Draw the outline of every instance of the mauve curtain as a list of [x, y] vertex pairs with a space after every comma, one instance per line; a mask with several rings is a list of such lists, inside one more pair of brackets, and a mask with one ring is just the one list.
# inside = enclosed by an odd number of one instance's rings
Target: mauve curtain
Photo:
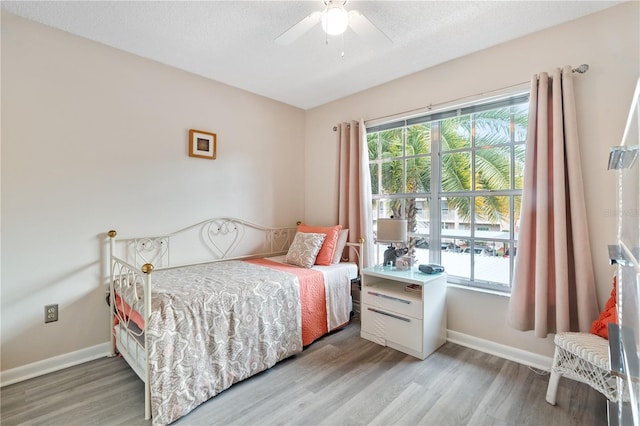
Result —
[[543, 338], [549, 333], [569, 331], [589, 331], [591, 325], [598, 315], [597, 300], [585, 206], [571, 67], [565, 66], [563, 70], [556, 69], [551, 78], [546, 72], [532, 78], [524, 179], [517, 253], [510, 301], [508, 311], [508, 322], [513, 328], [524, 331], [533, 330], [535, 336]]
[[[372, 266], [373, 259], [372, 201], [370, 176], [368, 164], [368, 153], [365, 124], [361, 119], [359, 123], [353, 120], [349, 123], [340, 123], [337, 127], [337, 135], [339, 142], [339, 193], [338, 214], [339, 224], [349, 229], [349, 242], [357, 242], [363, 237], [365, 241], [365, 250], [362, 254], [364, 267]], [[356, 261], [356, 257], [351, 249], [348, 254], [350, 261]]]

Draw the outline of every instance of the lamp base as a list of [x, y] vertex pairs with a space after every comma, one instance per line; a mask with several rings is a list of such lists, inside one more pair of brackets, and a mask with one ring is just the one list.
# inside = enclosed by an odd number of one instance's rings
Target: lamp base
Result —
[[383, 266], [394, 266], [397, 258], [396, 249], [391, 245], [385, 250], [383, 259]]

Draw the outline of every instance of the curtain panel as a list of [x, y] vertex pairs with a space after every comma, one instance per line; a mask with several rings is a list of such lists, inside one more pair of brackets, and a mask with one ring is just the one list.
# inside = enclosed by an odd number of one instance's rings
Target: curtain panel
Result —
[[508, 322], [513, 328], [524, 331], [533, 330], [535, 336], [543, 338], [549, 333], [569, 331], [589, 331], [591, 325], [598, 315], [597, 299], [586, 213], [575, 108], [572, 68], [566, 65], [562, 70], [556, 69], [550, 77], [547, 73], [532, 76], [531, 87], [528, 134], [526, 144], [525, 171], [517, 252], [511, 296], [508, 311]]
[[[359, 122], [341, 123], [336, 128], [339, 145], [339, 161], [338, 216], [339, 224], [349, 229], [349, 242], [358, 242], [362, 237], [365, 241], [364, 253], [361, 253], [364, 267], [372, 266], [374, 257], [372, 218], [372, 205], [371, 184], [368, 163], [368, 155], [366, 131], [364, 121]], [[355, 254], [350, 249], [348, 255], [350, 260], [355, 261]]]

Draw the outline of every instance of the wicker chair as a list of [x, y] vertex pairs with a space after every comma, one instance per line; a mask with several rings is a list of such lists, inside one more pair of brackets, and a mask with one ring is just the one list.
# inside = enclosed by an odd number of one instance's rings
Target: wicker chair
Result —
[[556, 406], [556, 395], [560, 377], [566, 377], [589, 385], [601, 393], [608, 399], [614, 402], [618, 400], [619, 394], [616, 379], [611, 373], [610, 368], [608, 340], [590, 333], [576, 332], [557, 333], [554, 340], [555, 346], [555, 352], [545, 401]]

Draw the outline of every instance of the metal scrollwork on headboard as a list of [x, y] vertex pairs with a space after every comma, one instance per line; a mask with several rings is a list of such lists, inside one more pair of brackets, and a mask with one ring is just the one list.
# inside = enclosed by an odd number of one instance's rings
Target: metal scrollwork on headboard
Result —
[[129, 248], [133, 251], [135, 258], [135, 264], [140, 265], [146, 263], [148, 263], [160, 266], [165, 266], [169, 264], [169, 238], [165, 236], [160, 237], [148, 237], [130, 240], [129, 242], [130, 246]]
[[275, 252], [280, 251], [287, 251], [295, 235], [295, 229], [277, 229], [272, 231], [268, 234], [268, 238], [271, 245], [271, 250]]
[[[203, 228], [204, 235], [208, 245], [215, 253], [218, 258], [228, 258], [229, 256], [238, 245], [244, 235], [245, 226], [239, 226], [238, 222], [232, 219], [214, 219], [206, 224]], [[220, 245], [220, 240], [225, 243], [226, 247]], [[232, 238], [231, 240], [227, 239], [223, 239], [220, 237], [228, 237]]]

